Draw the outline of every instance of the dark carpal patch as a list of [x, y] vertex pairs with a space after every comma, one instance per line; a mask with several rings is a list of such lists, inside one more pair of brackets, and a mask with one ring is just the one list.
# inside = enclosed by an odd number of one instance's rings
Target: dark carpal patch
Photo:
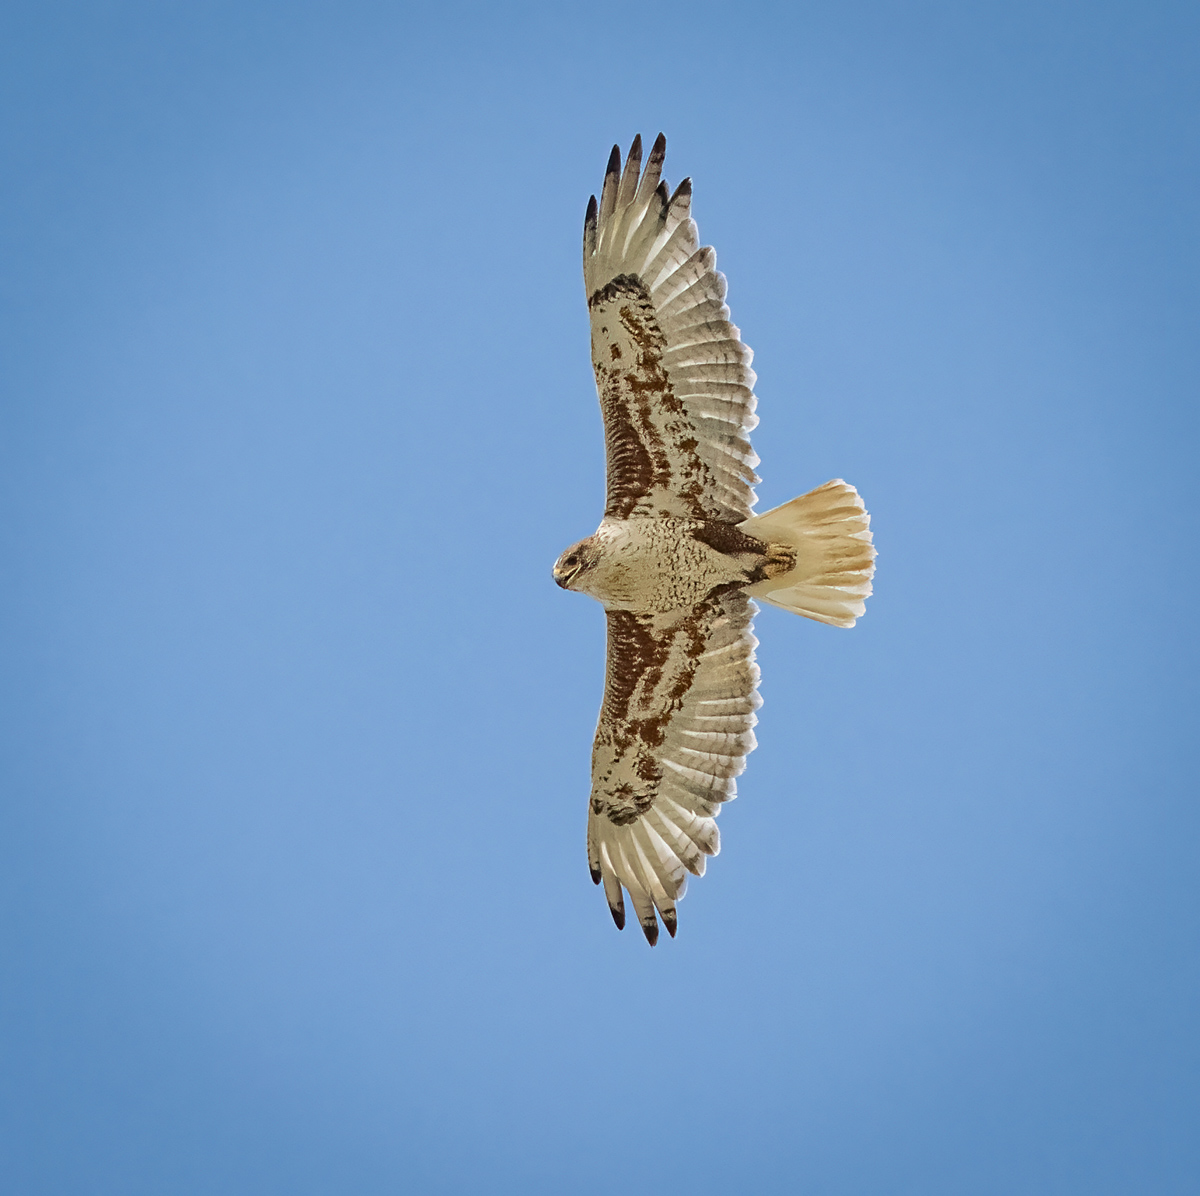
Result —
[[609, 793], [606, 812], [610, 821], [617, 825], [629, 825], [642, 816], [652, 805], [657, 792], [657, 784], [661, 778], [656, 769], [655, 774], [645, 788], [636, 789], [630, 783], [623, 783], [614, 787]]
[[648, 300], [648, 292], [640, 279], [635, 275], [623, 274], [615, 277], [609, 283], [595, 291], [588, 300], [589, 309], [594, 309], [608, 303], [619, 296], [624, 296]]

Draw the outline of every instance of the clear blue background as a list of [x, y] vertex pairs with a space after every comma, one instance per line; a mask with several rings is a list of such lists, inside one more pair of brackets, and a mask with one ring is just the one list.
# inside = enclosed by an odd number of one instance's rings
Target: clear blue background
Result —
[[[3, 924], [0, 1188], [11, 1194], [794, 1193], [832, 1196], [1193, 1193], [1200, 1188], [1196, 582], [1200, 16], [1192, 3], [379, 5], [9, 3], [0, 21], [3, 184], [1, 889]], [[735, 317], [758, 356], [763, 508], [840, 475], [866, 495], [881, 551], [875, 598], [850, 634], [764, 610], [762, 743], [721, 823], [725, 850], [681, 906], [680, 937], [650, 952], [636, 931], [617, 934], [586, 873], [584, 829], [590, 741], [602, 683], [602, 613], [549, 581], [553, 557], [597, 522], [604, 479], [579, 264], [581, 217], [613, 142], [662, 129], [671, 184], [690, 173], [702, 238], [716, 245]]]

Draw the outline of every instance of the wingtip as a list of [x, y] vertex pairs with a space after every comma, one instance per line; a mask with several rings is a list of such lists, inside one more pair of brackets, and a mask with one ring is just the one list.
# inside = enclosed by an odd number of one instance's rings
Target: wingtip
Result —
[[653, 144], [650, 157], [652, 161], [660, 161], [665, 158], [666, 146], [666, 139], [663, 133], [659, 132]]
[[658, 941], [659, 933], [659, 927], [656, 919], [652, 917], [649, 921], [641, 923], [641, 927], [644, 935], [650, 947], [654, 947]]
[[597, 220], [598, 208], [598, 204], [596, 196], [592, 195], [589, 199], [585, 215], [585, 227], [594, 226]]
[[606, 177], [612, 175], [619, 175], [621, 166], [621, 154], [619, 145], [614, 144], [610, 156], [606, 170]]
[[617, 929], [622, 931], [625, 926], [625, 912], [623, 904], [615, 906], [610, 906], [610, 912]]
[[674, 204], [677, 200], [684, 199], [690, 200], [692, 193], [692, 181], [689, 176], [681, 181], [670, 198], [670, 203]]
[[674, 910], [667, 910], [662, 913], [663, 921], [669, 935], [672, 939], [676, 936], [677, 926], [677, 916]]
[[594, 885], [600, 885], [602, 881], [602, 874], [600, 869], [589, 865], [590, 876]]
[[642, 139], [640, 133], [634, 135], [629, 152], [628, 158], [632, 158], [640, 161], [642, 153]]

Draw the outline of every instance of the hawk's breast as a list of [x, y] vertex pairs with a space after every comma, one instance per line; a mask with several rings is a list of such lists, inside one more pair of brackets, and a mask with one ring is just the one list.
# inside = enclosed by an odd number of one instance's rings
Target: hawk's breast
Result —
[[747, 581], [746, 569], [738, 561], [717, 550], [697, 535], [705, 526], [699, 521], [675, 518], [645, 518], [619, 519], [606, 518], [597, 533], [600, 558], [578, 587], [600, 601], [608, 609], [654, 614], [697, 606], [717, 587]]

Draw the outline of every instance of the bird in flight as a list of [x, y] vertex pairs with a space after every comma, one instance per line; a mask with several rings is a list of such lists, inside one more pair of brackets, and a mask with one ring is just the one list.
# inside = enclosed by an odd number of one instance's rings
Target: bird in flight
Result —
[[752, 628], [754, 597], [835, 627], [853, 627], [871, 591], [875, 555], [867, 512], [855, 489], [838, 478], [769, 512], [753, 516], [756, 457], [747, 436], [757, 423], [751, 355], [725, 305], [726, 283], [711, 247], [701, 247], [690, 209], [692, 186], [687, 178], [671, 194], [661, 176], [666, 142], [660, 133], [642, 169], [642, 139], [635, 137], [623, 167], [617, 145], [609, 158], [599, 203], [591, 197], [584, 221], [583, 270], [591, 327], [592, 358], [606, 435], [607, 503], [597, 532], [564, 551], [552, 569], [557, 585], [598, 599], [608, 618], [606, 680], [593, 751], [586, 852], [593, 882], [602, 885], [617, 928], [624, 928], [626, 891], [650, 946], [658, 941], [658, 915], [673, 938], [688, 873], [703, 875], [706, 858], [719, 852], [716, 814], [736, 793], [736, 780], [755, 745], [758, 672]]

